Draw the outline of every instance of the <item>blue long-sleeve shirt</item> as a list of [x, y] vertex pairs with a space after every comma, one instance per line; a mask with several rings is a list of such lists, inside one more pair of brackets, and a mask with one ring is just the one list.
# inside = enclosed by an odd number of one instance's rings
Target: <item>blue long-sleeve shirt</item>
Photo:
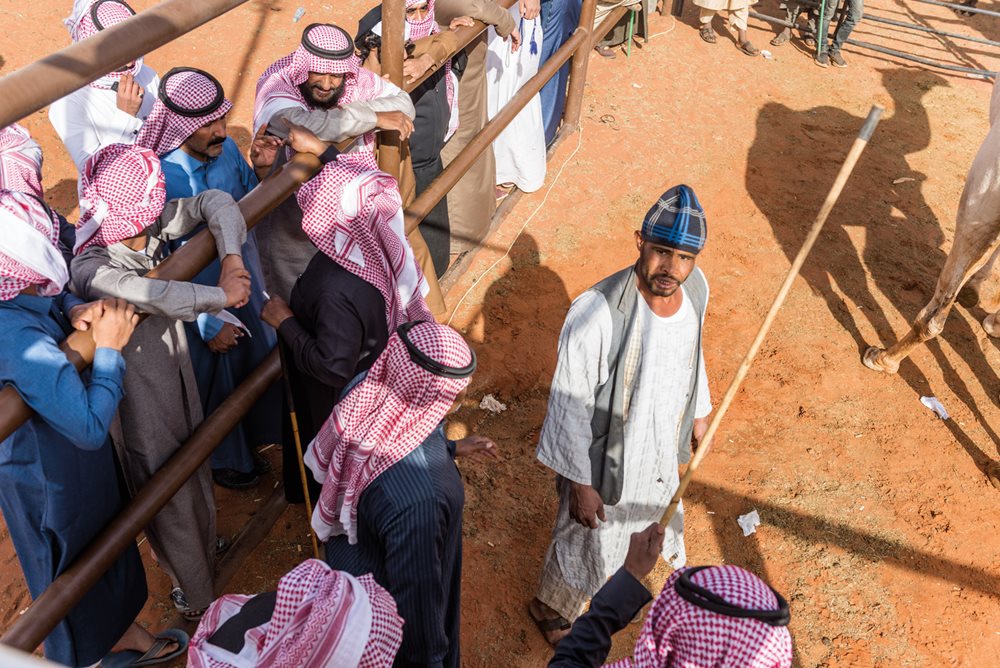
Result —
[[369, 484], [360, 497], [358, 508], [358, 544], [349, 546], [346, 536], [335, 537], [326, 543], [326, 561], [332, 567], [357, 575], [371, 572], [375, 578], [395, 599], [400, 616], [404, 619], [403, 641], [394, 664], [397, 668], [457, 668], [460, 664], [459, 628], [460, 620], [461, 545], [464, 492], [462, 480], [454, 461], [455, 443], [444, 438], [443, 427], [438, 427], [420, 446]]
[[107, 348], [97, 348], [88, 384], [84, 384], [79, 373], [56, 344], [65, 338], [56, 298], [20, 295], [13, 299], [0, 302], [0, 341], [3, 345], [0, 360], [0, 384], [13, 386], [24, 400], [40, 417], [28, 421], [11, 438], [35, 438], [41, 447], [51, 447], [52, 431], [60, 435], [57, 441], [67, 440], [77, 447], [87, 450], [96, 450], [103, 445], [123, 392], [124, 361], [120, 352]]

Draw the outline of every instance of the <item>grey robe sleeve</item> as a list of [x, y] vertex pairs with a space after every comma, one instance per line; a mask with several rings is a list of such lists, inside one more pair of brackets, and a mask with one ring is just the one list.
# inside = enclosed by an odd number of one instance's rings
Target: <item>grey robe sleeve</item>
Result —
[[218, 190], [207, 190], [193, 197], [173, 200], [166, 204], [158, 220], [151, 228], [151, 234], [165, 240], [177, 239], [191, 232], [205, 221], [215, 240], [220, 259], [230, 254], [240, 255], [246, 239], [246, 224], [237, 204], [229, 194]]
[[385, 82], [383, 93], [375, 99], [354, 102], [343, 107], [326, 110], [307, 110], [296, 107], [290, 107], [276, 112], [269, 121], [268, 133], [283, 138], [287, 136], [287, 127], [279, 119], [304, 127], [318, 136], [321, 140], [329, 142], [340, 142], [376, 129], [376, 113], [398, 111], [407, 115], [411, 120], [415, 118], [415, 109], [409, 94], [389, 82]]
[[147, 278], [139, 274], [137, 270], [115, 266], [106, 249], [91, 247], [75, 258], [72, 264], [72, 280], [74, 292], [85, 299], [122, 298], [133, 304], [139, 312], [187, 321], [195, 320], [200, 313], [219, 311], [226, 306], [226, 296], [222, 288], [178, 281], [168, 281]]

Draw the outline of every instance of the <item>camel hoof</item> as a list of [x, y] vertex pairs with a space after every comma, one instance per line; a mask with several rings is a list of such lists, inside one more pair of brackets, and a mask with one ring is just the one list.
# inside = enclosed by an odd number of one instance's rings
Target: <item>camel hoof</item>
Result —
[[987, 467], [985, 472], [989, 481], [995, 488], [1000, 489], [1000, 463], [996, 462], [991, 462]]
[[864, 365], [872, 370], [885, 373], [893, 374], [898, 371], [898, 363], [891, 363], [886, 360], [886, 351], [877, 347], [871, 346], [865, 352], [862, 359]]
[[1000, 323], [997, 322], [997, 314], [991, 314], [985, 318], [982, 324], [983, 328], [988, 335], [995, 338], [1000, 337]]

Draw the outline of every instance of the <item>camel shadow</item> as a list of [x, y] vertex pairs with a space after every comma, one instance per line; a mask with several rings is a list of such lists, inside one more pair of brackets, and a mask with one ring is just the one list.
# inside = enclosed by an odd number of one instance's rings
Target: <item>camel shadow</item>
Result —
[[[910, 322], [929, 300], [946, 256], [940, 247], [945, 238], [940, 224], [921, 193], [921, 184], [927, 176], [911, 168], [905, 156], [927, 149], [931, 140], [930, 119], [921, 99], [934, 88], [948, 83], [936, 74], [905, 69], [883, 70], [883, 84], [893, 99], [895, 112], [880, 123], [801, 273], [815, 293], [822, 296], [839, 325], [854, 338], [859, 354], [873, 342], [865, 337], [858, 319], [865, 319], [879, 341], [894, 341], [899, 335], [878, 301], [886, 300]], [[823, 106], [799, 112], [776, 103], [767, 103], [758, 116], [755, 141], [748, 154], [746, 189], [772, 225], [773, 233], [789, 260], [797, 254], [812, 222], [851, 144], [850, 140], [865, 120], [841, 109]], [[940, 337], [927, 346], [942, 369], [948, 387], [967, 406], [995, 443], [1000, 441], [984, 417], [968, 385], [944, 354], [944, 343], [953, 348], [971, 368], [986, 394], [994, 400], [1000, 380], [978, 345], [979, 328], [961, 314], [953, 313]], [[946, 424], [981, 470], [990, 459], [953, 419]], [[929, 394], [929, 381], [912, 361], [903, 364], [898, 373], [918, 396]], [[795, 165], [795, 170], [775, 170], [779, 164]]]

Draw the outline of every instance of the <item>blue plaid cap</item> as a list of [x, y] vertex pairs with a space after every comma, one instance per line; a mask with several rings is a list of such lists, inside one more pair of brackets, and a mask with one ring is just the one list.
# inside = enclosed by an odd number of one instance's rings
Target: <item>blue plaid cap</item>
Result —
[[699, 253], [705, 245], [707, 234], [707, 226], [705, 214], [693, 190], [689, 186], [682, 184], [669, 189], [661, 195], [657, 203], [650, 208], [643, 221], [641, 233], [644, 239], [695, 254]]

